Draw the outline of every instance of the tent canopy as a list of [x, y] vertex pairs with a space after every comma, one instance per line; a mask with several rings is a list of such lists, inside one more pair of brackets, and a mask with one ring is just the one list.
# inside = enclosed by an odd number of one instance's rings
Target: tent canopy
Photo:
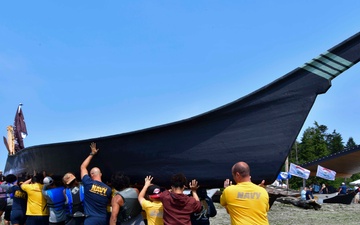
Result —
[[360, 185], [360, 179], [353, 181], [348, 184], [352, 185]]

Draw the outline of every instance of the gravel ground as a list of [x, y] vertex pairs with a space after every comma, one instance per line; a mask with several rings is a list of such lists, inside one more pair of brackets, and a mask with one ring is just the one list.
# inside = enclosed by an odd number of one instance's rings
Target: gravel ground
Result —
[[[339, 204], [322, 204], [322, 208], [319, 210], [309, 209], [305, 209], [297, 207], [292, 205], [275, 202], [268, 213], [268, 217], [270, 225], [321, 225], [356, 225], [360, 224], [360, 204], [353, 204], [349, 205]], [[217, 216], [210, 219], [212, 225], [230, 225], [230, 220], [229, 216], [224, 208], [218, 203], [214, 203], [217, 210]]]

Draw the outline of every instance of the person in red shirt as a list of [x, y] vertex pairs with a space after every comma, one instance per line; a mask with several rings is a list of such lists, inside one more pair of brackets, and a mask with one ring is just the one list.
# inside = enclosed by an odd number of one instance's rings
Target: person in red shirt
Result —
[[173, 225], [178, 224], [187, 225], [191, 225], [191, 221], [190, 217], [192, 213], [196, 212], [200, 212], [202, 208], [198, 195], [197, 196], [198, 183], [195, 179], [190, 182], [189, 186], [192, 192], [192, 196], [186, 196], [183, 192], [186, 187], [187, 181], [185, 175], [181, 174], [175, 174], [171, 179], [171, 190], [166, 190], [160, 194], [160, 200], [163, 205], [164, 214], [163, 215], [164, 225]]

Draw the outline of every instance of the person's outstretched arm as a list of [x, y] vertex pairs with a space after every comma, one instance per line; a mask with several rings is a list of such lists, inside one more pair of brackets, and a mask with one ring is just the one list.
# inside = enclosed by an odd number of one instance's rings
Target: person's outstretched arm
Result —
[[198, 196], [197, 194], [197, 190], [199, 186], [198, 187], [198, 183], [197, 180], [193, 179], [189, 184], [189, 186], [192, 192], [192, 196], [194, 197], [196, 201], [200, 201]]
[[120, 211], [121, 206], [125, 205], [124, 204], [124, 201], [121, 195], [119, 194], [117, 194], [112, 198], [111, 203], [112, 209], [110, 218], [109, 225], [116, 225], [118, 215]]
[[90, 162], [93, 157], [93, 156], [100, 150], [96, 148], [96, 143], [92, 142], [90, 146], [91, 150], [91, 152], [88, 157], [84, 160], [80, 167], [81, 178], [82, 180], [83, 176], [87, 175], [88, 173], [88, 172], [87, 168]]
[[151, 184], [151, 182], [153, 178], [154, 177], [148, 176], [146, 176], [145, 181], [145, 183], [142, 189], [139, 194], [138, 199], [138, 200], [141, 206], [142, 201], [145, 200], [145, 195], [148, 188]]

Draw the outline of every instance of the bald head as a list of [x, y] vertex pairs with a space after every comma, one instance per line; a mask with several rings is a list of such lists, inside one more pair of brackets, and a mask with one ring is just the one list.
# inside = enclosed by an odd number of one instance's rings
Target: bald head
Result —
[[236, 182], [246, 181], [250, 180], [250, 169], [247, 163], [243, 162], [239, 162], [235, 164], [234, 165], [232, 168], [232, 173], [234, 178]]
[[97, 167], [95, 167], [91, 169], [90, 174], [91, 178], [94, 180], [100, 180], [101, 182], [101, 174], [102, 176], [100, 169]]

